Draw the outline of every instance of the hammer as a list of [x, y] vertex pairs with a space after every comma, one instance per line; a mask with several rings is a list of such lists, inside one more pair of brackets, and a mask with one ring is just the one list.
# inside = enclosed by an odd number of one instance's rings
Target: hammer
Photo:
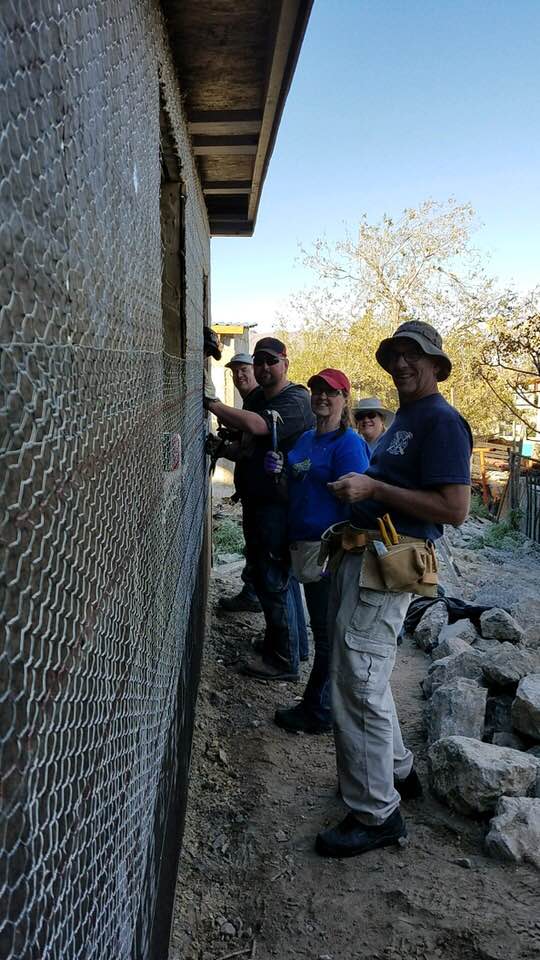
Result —
[[[272, 420], [272, 427], [271, 431], [272, 443], [272, 450], [277, 453], [278, 451], [277, 422], [283, 423], [283, 419], [276, 409], [263, 411], [270, 416]], [[279, 474], [275, 474], [273, 477], [275, 483], [279, 482], [280, 478]]]

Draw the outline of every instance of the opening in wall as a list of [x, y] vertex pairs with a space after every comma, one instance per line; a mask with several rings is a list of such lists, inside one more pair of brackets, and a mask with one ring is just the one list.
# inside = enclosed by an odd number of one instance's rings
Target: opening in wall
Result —
[[182, 432], [187, 396], [185, 363], [186, 351], [186, 264], [185, 189], [181, 174], [181, 168], [167, 113], [162, 104], [160, 112], [161, 183], [160, 196], [160, 208], [162, 263], [161, 299], [162, 303], [163, 373], [163, 465], [166, 472], [175, 472], [181, 467], [182, 451]]
[[185, 190], [180, 171], [180, 166], [171, 132], [167, 115], [162, 107], [160, 116], [161, 138], [161, 192], [160, 199], [162, 262], [162, 307], [164, 352], [174, 357], [185, 358], [186, 352], [186, 281], [185, 230]]

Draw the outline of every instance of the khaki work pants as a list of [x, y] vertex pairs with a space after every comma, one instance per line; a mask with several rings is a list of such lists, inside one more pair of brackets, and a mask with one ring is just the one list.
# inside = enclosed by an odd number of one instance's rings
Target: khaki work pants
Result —
[[329, 609], [329, 624], [332, 632], [331, 695], [338, 774], [343, 799], [360, 821], [368, 825], [378, 825], [385, 821], [399, 805], [400, 797], [393, 784], [394, 775], [403, 780], [412, 770], [413, 754], [404, 746], [390, 685], [390, 679], [395, 661], [397, 640], [411, 597], [410, 593], [391, 593], [362, 588], [359, 583], [363, 555], [359, 554], [345, 554], [332, 581]]

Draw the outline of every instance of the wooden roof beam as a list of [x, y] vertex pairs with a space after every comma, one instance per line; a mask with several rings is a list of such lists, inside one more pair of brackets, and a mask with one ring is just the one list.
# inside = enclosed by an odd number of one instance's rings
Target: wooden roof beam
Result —
[[258, 134], [261, 128], [262, 110], [209, 110], [207, 111], [195, 111], [190, 115], [188, 125], [191, 135], [203, 135], [218, 136], [252, 134]]
[[274, 53], [266, 90], [265, 103], [257, 153], [254, 165], [252, 191], [248, 211], [248, 220], [254, 224], [257, 214], [262, 186], [277, 134], [277, 128], [294, 71], [313, 0], [282, 0], [274, 48]]
[[258, 146], [258, 137], [255, 133], [236, 136], [217, 136], [195, 135], [192, 138], [193, 153], [197, 156], [257, 155]]

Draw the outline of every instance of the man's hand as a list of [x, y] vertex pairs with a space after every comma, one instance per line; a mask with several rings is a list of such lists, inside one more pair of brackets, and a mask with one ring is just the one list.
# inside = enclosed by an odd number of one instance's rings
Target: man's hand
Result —
[[351, 472], [342, 476], [336, 481], [327, 484], [328, 489], [339, 499], [349, 503], [374, 497], [375, 481], [364, 474]]
[[266, 473], [272, 476], [279, 477], [283, 471], [284, 461], [283, 454], [279, 452], [269, 451], [265, 455], [263, 465]]

